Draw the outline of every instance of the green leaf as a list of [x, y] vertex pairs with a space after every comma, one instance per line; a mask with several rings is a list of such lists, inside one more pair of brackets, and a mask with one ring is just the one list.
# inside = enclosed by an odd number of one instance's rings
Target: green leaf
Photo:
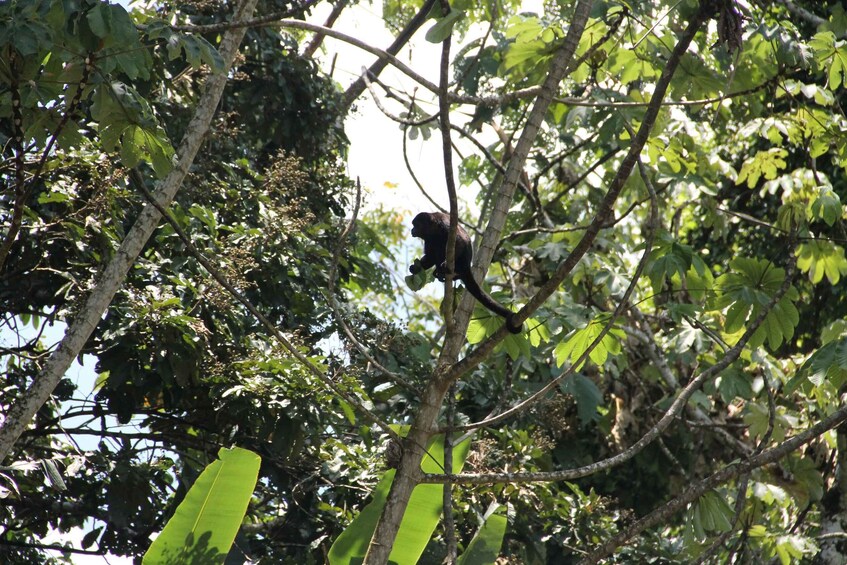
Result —
[[597, 409], [603, 402], [603, 396], [600, 390], [592, 380], [579, 373], [575, 373], [566, 378], [560, 385], [562, 392], [572, 394], [576, 400], [579, 418], [584, 426], [597, 419], [599, 416]]
[[[421, 269], [417, 273], [408, 275], [405, 278], [406, 285], [413, 291], [417, 292], [434, 279], [431, 271]], [[415, 264], [419, 263], [419, 259], [415, 259]]]
[[836, 41], [835, 34], [829, 30], [816, 34], [809, 44], [814, 52], [816, 62], [825, 68], [828, 79], [828, 88], [834, 91], [845, 83], [845, 73], [847, 73], [847, 41], [841, 40]]
[[[752, 436], [761, 437], [768, 431], [770, 417], [768, 407], [759, 403], [753, 402], [748, 402], [745, 406], [744, 421], [749, 427], [748, 433]], [[785, 437], [787, 433], [796, 423], [796, 418], [786, 415], [783, 408], [778, 407], [774, 418], [774, 423], [771, 441], [776, 442], [782, 441]]]
[[788, 151], [781, 148], [772, 148], [766, 151], [760, 151], [752, 159], [748, 159], [742, 166], [735, 184], [742, 184], [746, 179], [748, 188], [754, 188], [757, 184], [762, 176], [768, 180], [772, 180], [776, 178], [779, 171], [787, 166], [785, 159], [788, 155]]
[[514, 16], [508, 20], [508, 26], [505, 34], [507, 39], [513, 39], [519, 42], [531, 41], [539, 37], [543, 28], [539, 19], [533, 16], [529, 17], [518, 16]]
[[824, 480], [821, 472], [817, 469], [814, 461], [808, 457], [793, 454], [784, 462], [789, 476], [792, 480], [786, 487], [791, 495], [796, 501], [799, 508], [806, 508], [810, 503], [820, 501], [824, 493]]
[[[194, 68], [200, 68], [204, 63], [211, 67], [212, 71], [218, 73], [223, 71], [224, 63], [218, 51], [210, 43], [200, 36], [187, 34], [174, 37], [176, 44], [171, 49], [181, 48], [187, 61]], [[171, 54], [173, 57], [173, 50]]]
[[227, 449], [222, 448], [219, 452], [220, 459], [208, 465], [194, 483], [159, 536], [154, 541], [144, 556], [142, 563], [147, 565], [171, 563], [223, 563], [241, 524], [256, 483], [261, 459], [257, 454], [241, 448]]
[[[583, 329], [574, 331], [565, 341], [557, 345], [554, 351], [556, 358], [557, 366], [561, 367], [567, 359], [573, 364], [580, 358], [598, 336], [609, 319], [609, 314], [602, 314], [593, 320]], [[623, 330], [613, 327], [594, 348], [589, 355], [590, 360], [597, 365], [602, 365], [610, 354], [614, 356], [621, 353], [621, 340], [626, 339]], [[581, 365], [575, 368], [580, 370]]]
[[[416, 486], [411, 496], [388, 561], [398, 563], [417, 563], [442, 515], [443, 491], [442, 485], [432, 484], [423, 484]], [[364, 556], [382, 510], [396, 471], [392, 469], [386, 472], [375, 487], [372, 499], [335, 541], [329, 551], [328, 560], [331, 565], [347, 564], [360, 562]], [[443, 473], [443, 435], [438, 435], [431, 440], [426, 449], [427, 454], [422, 461], [421, 468], [426, 473]], [[461, 472], [470, 448], [471, 438], [453, 447], [453, 472]]]
[[831, 226], [842, 216], [842, 205], [839, 196], [830, 187], [822, 187], [817, 197], [812, 203], [810, 210], [812, 219], [816, 218], [821, 219], [826, 223]]
[[[724, 325], [724, 331], [728, 334], [737, 334], [747, 324], [757, 318], [763, 307], [767, 305], [782, 285], [785, 275], [784, 270], [765, 260], [737, 257], [730, 262], [730, 271], [717, 279], [715, 283], [715, 294], [710, 307], [714, 310], [726, 310]], [[764, 321], [750, 339], [749, 345], [752, 349], [758, 347], [767, 341], [771, 348], [776, 348], [784, 341], [793, 337], [794, 329], [799, 322], [799, 313], [793, 303], [800, 295], [792, 285], [784, 296], [769, 312]]]
[[730, 368], [722, 372], [716, 381], [716, 385], [723, 401], [728, 404], [736, 398], [741, 398], [747, 400], [753, 398], [753, 392], [750, 377], [741, 370]]
[[731, 530], [734, 513], [722, 495], [713, 490], [707, 492], [699, 498], [696, 504], [690, 508], [687, 517], [687, 525], [697, 539], [704, 540], [710, 533], [719, 533]]
[[465, 16], [465, 12], [462, 10], [451, 9], [447, 15], [437, 19], [436, 23], [427, 31], [425, 38], [428, 42], [435, 43], [441, 43], [450, 36], [454, 25]]
[[659, 73], [653, 65], [645, 58], [638, 56], [635, 50], [625, 49], [615, 49], [610, 54], [608, 61], [609, 70], [614, 74], [619, 75], [620, 81], [624, 84], [629, 84], [638, 80], [644, 80], [658, 76]]
[[840, 281], [841, 276], [847, 274], [847, 261], [844, 248], [829, 241], [823, 240], [812, 240], [800, 244], [796, 252], [798, 258], [797, 265], [801, 272], [809, 273], [809, 278], [814, 285], [820, 283], [825, 275], [830, 284], [835, 285]]
[[751, 484], [751, 489], [754, 497], [769, 505], [778, 504], [776, 505], [784, 506], [787, 502], [789, 498], [787, 493], [784, 489], [777, 485], [756, 481]]
[[495, 563], [500, 553], [500, 549], [506, 531], [508, 520], [506, 515], [497, 512], [502, 506], [492, 503], [487, 513], [483, 523], [463, 554], [457, 559], [457, 565], [487, 565]]
[[825, 382], [829, 382], [838, 390], [847, 380], [847, 337], [841, 337], [826, 344], [810, 355], [798, 371], [796, 376], [789, 381], [786, 386], [786, 393], [790, 394], [807, 380], [817, 387]]
[[41, 22], [35, 21], [28, 21], [22, 23], [16, 22], [16, 25], [10, 26], [9, 32], [11, 35], [10, 42], [17, 52], [24, 57], [29, 57], [35, 55], [43, 50], [49, 49], [52, 45], [51, 30]]
[[111, 34], [111, 12], [109, 4], [103, 3], [95, 5], [88, 13], [86, 17], [91, 31], [98, 37], [102, 39], [105, 38]]
[[674, 276], [681, 277], [693, 266], [696, 257], [698, 267], [703, 269], [702, 260], [697, 259], [692, 247], [678, 242], [667, 231], [662, 231], [657, 234], [648, 260], [646, 272], [651, 281], [654, 292], [661, 292], [666, 281]]

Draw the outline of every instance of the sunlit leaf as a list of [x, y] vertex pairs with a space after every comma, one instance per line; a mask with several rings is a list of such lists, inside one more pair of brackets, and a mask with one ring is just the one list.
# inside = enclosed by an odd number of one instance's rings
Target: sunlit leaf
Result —
[[223, 563], [240, 527], [255, 486], [261, 460], [255, 453], [241, 448], [223, 449], [219, 451], [220, 459], [208, 465], [192, 486], [161, 533], [154, 541], [144, 556], [143, 561], [145, 565], [172, 563]]

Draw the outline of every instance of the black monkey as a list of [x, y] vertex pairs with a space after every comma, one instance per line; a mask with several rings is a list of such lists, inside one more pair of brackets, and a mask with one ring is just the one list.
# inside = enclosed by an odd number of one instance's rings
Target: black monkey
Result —
[[[411, 234], [424, 240], [424, 256], [414, 261], [410, 268], [412, 275], [435, 266], [434, 276], [443, 283], [446, 275], [446, 252], [450, 221], [449, 215], [441, 212], [427, 213], [423, 212], [413, 218]], [[456, 232], [454, 278], [462, 281], [469, 292], [484, 306], [505, 319], [507, 328], [512, 333], [517, 334], [522, 332], [522, 324], [517, 324], [514, 319], [514, 313], [499, 303], [483, 290], [473, 276], [471, 266], [473, 251], [471, 241], [466, 231], [459, 225]]]

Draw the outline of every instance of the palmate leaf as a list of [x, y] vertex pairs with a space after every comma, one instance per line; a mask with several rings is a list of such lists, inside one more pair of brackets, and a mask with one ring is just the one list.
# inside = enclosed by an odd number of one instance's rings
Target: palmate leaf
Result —
[[575, 373], [562, 381], [560, 385], [562, 392], [568, 393], [573, 395], [576, 402], [579, 417], [583, 426], [587, 426], [590, 423], [596, 420], [599, 416], [597, 409], [603, 402], [603, 394], [592, 380], [579, 373]]
[[[748, 324], [757, 318], [762, 309], [767, 306], [783, 284], [785, 271], [766, 260], [743, 258], [735, 258], [730, 263], [731, 271], [718, 278], [715, 285], [716, 296], [711, 305], [712, 310], [725, 310], [724, 331], [728, 334], [737, 334]], [[794, 329], [799, 322], [799, 313], [793, 302], [800, 296], [792, 285], [786, 293], [772, 308], [761, 325], [749, 340], [750, 347], [758, 347], [767, 342], [771, 348], [778, 348], [784, 341], [793, 337]]]
[[820, 240], [814, 240], [800, 244], [796, 252], [798, 268], [803, 272], [808, 274], [812, 283], [817, 284], [826, 276], [830, 284], [835, 285], [840, 281], [841, 276], [847, 274], [847, 260], [845, 256], [844, 248], [831, 242]]
[[786, 385], [785, 389], [788, 395], [807, 382], [816, 387], [820, 386], [828, 380], [837, 391], [847, 380], [847, 337], [841, 337], [828, 343], [810, 355], [794, 377]]
[[831, 226], [842, 216], [842, 204], [838, 195], [830, 187], [821, 187], [818, 197], [813, 201], [809, 211], [811, 218], [816, 218], [822, 220]]
[[702, 540], [711, 532], [728, 532], [732, 527], [733, 510], [726, 501], [724, 497], [715, 491], [707, 491], [689, 511], [687, 519], [688, 527], [693, 529], [695, 537]]
[[[584, 328], [573, 332], [565, 341], [557, 345], [554, 352], [556, 357], [557, 366], [561, 367], [568, 360], [572, 363], [576, 362], [598, 336], [609, 319], [609, 315], [604, 313], [593, 320]], [[610, 354], [614, 356], [621, 354], [621, 341], [625, 339], [625, 333], [619, 328], [613, 327], [603, 338], [597, 346], [593, 349], [589, 355], [590, 360], [597, 365], [603, 365]], [[580, 369], [582, 365], [575, 369]]]
[[787, 164], [785, 159], [788, 155], [787, 150], [780, 148], [773, 148], [766, 151], [760, 151], [751, 159], [749, 159], [743, 164], [736, 180], [736, 184], [741, 184], [746, 180], [748, 188], [753, 188], [757, 185], [760, 178], [763, 177], [768, 180], [773, 180], [777, 175], [780, 170], [785, 168]]
[[703, 260], [695, 254], [691, 246], [680, 243], [666, 231], [662, 231], [657, 234], [648, 262], [646, 272], [651, 282], [654, 292], [661, 292], [666, 280], [672, 280], [679, 281], [684, 275], [691, 276], [697, 279], [696, 290], [702, 289], [704, 284], [711, 284], [711, 273]]
[[836, 40], [835, 34], [831, 31], [824, 31], [815, 35], [810, 44], [814, 52], [815, 60], [823, 67], [827, 70], [828, 81], [830, 90], [835, 90], [841, 86], [842, 82], [846, 82], [844, 76], [847, 72], [847, 41], [841, 40]]

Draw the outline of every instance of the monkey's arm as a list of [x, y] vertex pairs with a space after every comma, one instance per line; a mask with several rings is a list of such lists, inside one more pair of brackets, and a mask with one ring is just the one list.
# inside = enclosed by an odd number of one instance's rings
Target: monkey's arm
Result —
[[416, 274], [421, 271], [426, 270], [434, 266], [435, 263], [431, 257], [425, 254], [419, 259], [416, 258], [410, 266], [410, 271], [412, 274]]

